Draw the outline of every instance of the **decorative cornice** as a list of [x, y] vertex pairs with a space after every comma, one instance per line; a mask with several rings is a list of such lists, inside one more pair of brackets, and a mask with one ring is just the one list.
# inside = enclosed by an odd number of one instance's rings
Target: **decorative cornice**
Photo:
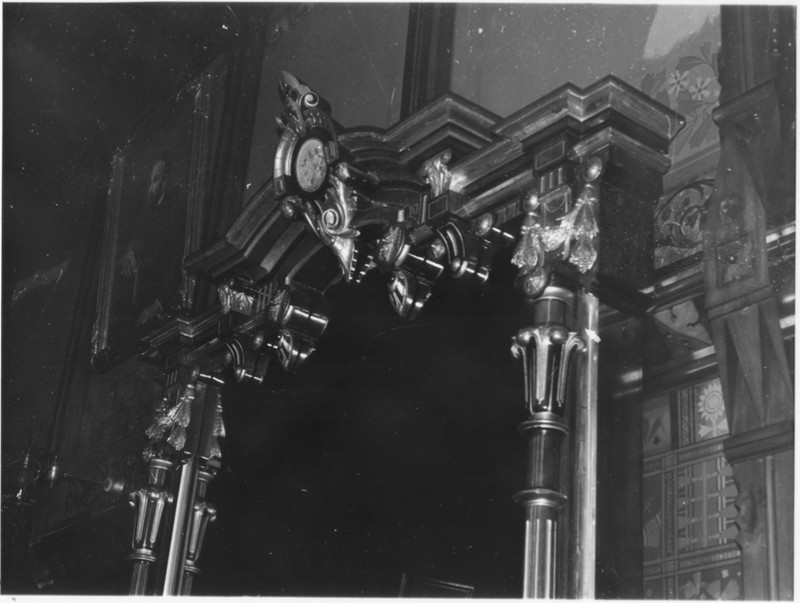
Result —
[[584, 89], [568, 83], [523, 108], [497, 124], [493, 132], [498, 135], [531, 144], [552, 126], [563, 120], [570, 121], [584, 134], [600, 123], [604, 113], [611, 112], [650, 134], [661, 146], [660, 150], [665, 151], [669, 142], [685, 124], [684, 118], [675, 112], [665, 108], [631, 86], [613, 76], [608, 76]]
[[492, 128], [499, 119], [497, 115], [453, 93], [438, 98], [426, 107], [395, 126], [386, 132], [386, 140], [392, 142], [401, 154], [403, 163], [410, 165], [430, 156], [430, 147], [441, 146], [462, 146], [462, 151], [479, 149], [496, 138], [492, 133]]
[[671, 160], [663, 154], [612, 127], [606, 127], [576, 143], [572, 148], [569, 154], [572, 158], [577, 159], [598, 151], [603, 148], [612, 145], [623, 150], [633, 156], [640, 162], [662, 174], [667, 172], [671, 164]]

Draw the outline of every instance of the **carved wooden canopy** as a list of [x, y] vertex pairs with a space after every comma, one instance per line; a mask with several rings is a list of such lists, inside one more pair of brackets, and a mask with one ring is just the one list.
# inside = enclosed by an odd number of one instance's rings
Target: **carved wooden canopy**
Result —
[[[285, 106], [279, 122], [283, 132], [274, 159], [274, 178], [253, 196], [223, 238], [185, 259], [185, 267], [218, 289], [219, 301], [199, 308], [194, 318], [180, 318], [147, 337], [146, 359], [164, 360], [189, 344], [194, 359], [200, 348], [207, 359], [215, 349], [225, 353], [213, 365], [215, 370], [233, 362], [236, 379], [261, 381], [269, 358], [276, 355], [287, 370], [294, 370], [311, 352], [328, 322], [322, 292], [341, 279], [357, 283], [371, 269], [386, 273], [389, 299], [401, 316], [414, 317], [441, 277], [488, 279], [495, 248], [515, 244], [524, 213], [528, 215], [524, 232], [535, 230], [544, 255], [568, 260], [556, 268], [595, 288], [607, 281], [633, 293], [647, 285], [652, 273], [653, 210], [669, 160], [665, 157], [670, 140], [682, 126], [682, 118], [611, 75], [582, 90], [569, 83], [503, 119], [456, 95], [448, 94], [386, 131], [369, 128], [342, 129], [333, 122], [324, 99], [289, 73], [282, 73], [280, 87]], [[575, 259], [575, 251], [581, 244], [589, 254], [582, 267]], [[532, 276], [535, 267], [529, 258], [517, 264]]]

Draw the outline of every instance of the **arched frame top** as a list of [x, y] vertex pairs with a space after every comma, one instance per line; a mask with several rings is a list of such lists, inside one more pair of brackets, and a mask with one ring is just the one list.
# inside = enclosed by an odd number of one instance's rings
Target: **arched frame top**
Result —
[[[595, 155], [607, 166], [599, 183], [607, 207], [598, 207], [599, 258], [589, 280], [622, 283], [635, 295], [650, 279], [652, 211], [660, 189], [660, 177], [670, 166], [665, 154], [671, 139], [683, 125], [682, 118], [611, 75], [584, 89], [567, 84], [504, 119], [458, 96], [448, 93], [385, 132], [368, 127], [336, 131], [326, 111], [326, 103], [309, 87], [285, 72], [280, 83], [285, 107], [280, 120], [284, 129], [275, 160], [275, 176], [247, 203], [224, 237], [186, 258], [185, 268], [218, 289], [220, 299], [193, 318], [180, 318], [149, 336], [145, 358], [159, 360], [186, 343], [228, 350], [233, 339], [257, 337], [267, 343], [248, 354], [277, 356], [290, 371], [314, 349], [326, 289], [343, 278], [356, 283], [369, 269], [386, 273], [389, 300], [400, 314], [411, 318], [419, 312], [438, 278], [448, 276], [487, 280], [495, 247], [515, 244], [526, 212], [525, 197], [532, 190], [542, 199], [543, 224], [557, 227], [582, 194], [581, 160]], [[615, 242], [628, 237], [644, 251], [634, 259]], [[325, 183], [300, 185], [296, 164]], [[283, 307], [274, 300], [278, 292], [289, 300]]]

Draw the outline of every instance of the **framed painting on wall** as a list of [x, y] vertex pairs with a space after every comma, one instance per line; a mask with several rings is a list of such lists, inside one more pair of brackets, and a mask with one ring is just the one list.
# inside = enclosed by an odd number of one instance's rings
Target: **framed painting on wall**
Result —
[[147, 119], [139, 130], [115, 155], [109, 191], [92, 347], [92, 365], [99, 373], [140, 351], [140, 339], [173, 318], [194, 308], [198, 298], [195, 278], [184, 270], [183, 259], [199, 248], [206, 237], [209, 218], [220, 214], [210, 206], [220, 201], [213, 191], [228, 163], [220, 160], [222, 139], [235, 140], [225, 133], [232, 123], [224, 117], [238, 84], [230, 79], [241, 69], [232, 68], [230, 57], [221, 57], [198, 78]]

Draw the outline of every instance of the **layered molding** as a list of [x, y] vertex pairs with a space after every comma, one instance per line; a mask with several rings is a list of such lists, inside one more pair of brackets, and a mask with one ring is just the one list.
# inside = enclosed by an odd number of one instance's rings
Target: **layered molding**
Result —
[[729, 436], [724, 443], [725, 454], [729, 463], [733, 464], [757, 459], [794, 449], [794, 420], [789, 420], [776, 423], [760, 428], [750, 430], [743, 433]]

